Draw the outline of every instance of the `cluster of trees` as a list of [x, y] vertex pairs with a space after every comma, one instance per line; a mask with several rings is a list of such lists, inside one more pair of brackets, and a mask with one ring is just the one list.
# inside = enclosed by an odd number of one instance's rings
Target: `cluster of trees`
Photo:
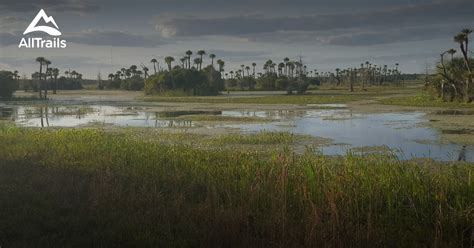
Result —
[[211, 64], [203, 69], [192, 68], [184, 68], [177, 66], [168, 71], [162, 71], [149, 77], [145, 82], [145, 94], [171, 95], [175, 94], [182, 95], [217, 95], [220, 91], [224, 90], [224, 81], [221, 77], [221, 73], [214, 69], [214, 68]]
[[[128, 68], [122, 68], [115, 73], [110, 73], [108, 76], [109, 81], [103, 82], [99, 81], [99, 89], [119, 89], [136, 91], [143, 90], [144, 86], [144, 81], [149, 75], [148, 73], [149, 69], [145, 66], [142, 65], [142, 70], [139, 70], [136, 65], [132, 65]], [[156, 66], [155, 69], [156, 72]]]
[[225, 73], [226, 83], [226, 88], [242, 90], [248, 89], [271, 90], [286, 90], [291, 94], [295, 89], [297, 93], [304, 93], [309, 85], [315, 85], [328, 84], [336, 86], [340, 86], [347, 85], [350, 91], [354, 91], [354, 85], [359, 84], [363, 90], [365, 85], [381, 85], [385, 83], [395, 83], [400, 84], [404, 77], [398, 68], [399, 64], [397, 63], [394, 68], [390, 68], [386, 65], [382, 66], [375, 65], [369, 62], [361, 64], [360, 68], [335, 69], [335, 72], [319, 72], [315, 69], [311, 70], [300, 61], [292, 61], [288, 58], [284, 58], [282, 62], [275, 63], [271, 60], [266, 61], [263, 66], [263, 73], [256, 73], [256, 63], [252, 63], [251, 66], [241, 65], [241, 69]]
[[[154, 70], [150, 76], [148, 67], [142, 64], [140, 70], [135, 64], [128, 68], [124, 68], [108, 75], [108, 81], [100, 84], [98, 88], [103, 89], [144, 90], [148, 94], [174, 94], [197, 95], [217, 95], [223, 88], [224, 83], [221, 74], [224, 70], [225, 61], [219, 60], [215, 61], [216, 55], [210, 53], [211, 64], [205, 67], [203, 65], [204, 56], [207, 53], [203, 50], [198, 50], [196, 58], [192, 59], [193, 52], [188, 50], [180, 60], [180, 64], [174, 64], [175, 58], [171, 56], [164, 57], [164, 62], [166, 69], [161, 67], [159, 61], [154, 58], [150, 60]], [[218, 70], [215, 69], [214, 62], [218, 65]]]
[[82, 74], [78, 73], [79, 72], [69, 70], [64, 72], [64, 76], [60, 76], [60, 70], [57, 68], [51, 67], [52, 62], [48, 60], [43, 57], [39, 57], [35, 59], [39, 64], [39, 72], [34, 72], [31, 76], [31, 81], [23, 80], [22, 84], [22, 88], [26, 91], [32, 90], [39, 93], [39, 99], [46, 99], [48, 94], [48, 90], [53, 90], [53, 94], [57, 94], [57, 90], [71, 90], [82, 89]]
[[[455, 57], [455, 55], [458, 51], [454, 49], [450, 49], [445, 51], [440, 54], [440, 61], [437, 66], [435, 75], [427, 78], [426, 87], [436, 94], [436, 96], [445, 101], [463, 100], [465, 102], [471, 102], [471, 96], [473, 92], [472, 88], [474, 61], [470, 56], [469, 45], [469, 36], [473, 31], [469, 29], [464, 29], [454, 37], [454, 42], [458, 43], [460, 48], [461, 53], [461, 57]], [[445, 58], [449, 55], [448, 59]]]
[[18, 79], [19, 81], [18, 71], [13, 72], [7, 71], [0, 71], [0, 98], [10, 98], [15, 91], [17, 90], [18, 86]]
[[[363, 90], [366, 85], [381, 85], [385, 83], [393, 83], [400, 84], [405, 77], [398, 68], [398, 62], [392, 69], [386, 65], [380, 66], [368, 62], [361, 64], [360, 68], [337, 69], [333, 72], [318, 72], [318, 70], [308, 70], [307, 66], [303, 64], [302, 60], [292, 61], [288, 58], [284, 58], [281, 62], [275, 63], [271, 60], [267, 60], [263, 65], [261, 73], [256, 71], [257, 64], [241, 65], [239, 69], [224, 72], [225, 62], [220, 59], [216, 60], [216, 54], [209, 54], [210, 64], [207, 66], [203, 66], [206, 51], [202, 50], [197, 51], [193, 59], [193, 51], [189, 50], [178, 60], [171, 56], [164, 57], [163, 67], [160, 67], [160, 61], [155, 58], [150, 60], [153, 69], [152, 73], [143, 63], [140, 70], [136, 65], [132, 65], [128, 68], [122, 68], [115, 73], [110, 73], [106, 82], [99, 81], [99, 89], [145, 90], [147, 94], [163, 94], [170, 91], [180, 91], [185, 94], [214, 94], [217, 89], [238, 90], [285, 90], [290, 94], [302, 94], [312, 85], [331, 84], [335, 86], [347, 85], [350, 91], [354, 91], [354, 85], [359, 84]], [[224, 83], [224, 87], [220, 86], [221, 79]], [[219, 75], [219, 80], [216, 81], [215, 75]]]
[[309, 77], [308, 68], [300, 61], [292, 61], [288, 58], [284, 58], [283, 61], [277, 64], [271, 60], [267, 60], [262, 67], [263, 72], [256, 73], [256, 63], [252, 63], [251, 66], [241, 65], [241, 68], [224, 74], [226, 88], [230, 90], [251, 90], [255, 89], [260, 90], [285, 90], [291, 95], [295, 90], [297, 94], [303, 94], [307, 89], [309, 85], [318, 85], [319, 81], [314, 78]]
[[359, 68], [353, 67], [344, 69], [336, 68], [334, 72], [319, 72], [316, 70], [310, 72], [311, 77], [315, 78], [323, 84], [331, 84], [337, 86], [346, 85], [352, 93], [354, 90], [354, 85], [356, 84], [360, 85], [362, 91], [366, 85], [382, 85], [386, 83], [400, 84], [404, 77], [400, 72], [398, 62], [392, 69], [387, 65], [378, 65], [368, 62], [361, 63]]

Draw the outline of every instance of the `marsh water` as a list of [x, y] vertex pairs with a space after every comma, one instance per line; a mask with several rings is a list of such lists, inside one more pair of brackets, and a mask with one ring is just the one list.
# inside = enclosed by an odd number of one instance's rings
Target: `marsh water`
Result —
[[[378, 113], [356, 114], [342, 105], [315, 106], [324, 109], [265, 111], [191, 111], [151, 112], [145, 107], [124, 107], [91, 105], [93, 106], [56, 106], [50, 107], [6, 105], [0, 107], [0, 118], [14, 121], [18, 126], [31, 127], [66, 127], [97, 126], [145, 127], [154, 128], [235, 128], [244, 133], [250, 133], [262, 131], [287, 131], [292, 133], [327, 138], [332, 140], [331, 144], [319, 148], [322, 153], [328, 155], [344, 155], [349, 151], [362, 153], [381, 152], [390, 152], [397, 155], [400, 159], [423, 158], [431, 158], [445, 161], [456, 160], [463, 144], [446, 143], [440, 143], [440, 132], [425, 125], [427, 121], [422, 112], [391, 113]], [[225, 123], [215, 122], [211, 123], [187, 120], [185, 116], [206, 115], [221, 116], [262, 118], [262, 122], [243, 122]], [[474, 161], [474, 147], [468, 146], [466, 156], [467, 161]]]

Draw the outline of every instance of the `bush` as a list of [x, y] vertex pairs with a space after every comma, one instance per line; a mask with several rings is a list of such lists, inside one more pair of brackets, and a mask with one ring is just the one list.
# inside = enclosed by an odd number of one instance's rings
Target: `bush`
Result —
[[168, 95], [173, 91], [177, 91], [181, 94], [190, 95], [217, 95], [220, 91], [224, 89], [224, 82], [221, 77], [220, 73], [211, 67], [206, 67], [201, 71], [178, 68], [173, 69], [171, 72], [167, 71], [161, 72], [156, 75], [150, 76], [145, 82], [145, 93], [151, 95], [151, 94]]
[[275, 83], [275, 88], [279, 90], [286, 90], [288, 88], [289, 84], [288, 80], [283, 78], [279, 78], [281, 79], [277, 79]]
[[[466, 92], [466, 88], [465, 84], [467, 79], [467, 73], [465, 67], [464, 60], [460, 58], [455, 58], [450, 61], [445, 61], [444, 66], [444, 71], [441, 62], [437, 67], [437, 73], [427, 78], [427, 83], [425, 89], [430, 93], [443, 101], [447, 101], [451, 102], [456, 100], [460, 101], [469, 97], [473, 93], [473, 89], [471, 86], [469, 92]], [[474, 67], [474, 59], [470, 59], [471, 67]]]
[[[78, 90], [83, 89], [82, 83], [82, 79], [67, 78], [63, 76], [64, 77], [60, 77], [57, 82], [58, 88], [60, 90]], [[52, 86], [52, 83], [51, 84]]]
[[144, 79], [139, 76], [134, 76], [120, 81], [119, 79], [120, 84], [120, 88], [124, 90], [137, 91], [143, 90], [144, 86]]
[[272, 74], [268, 75], [265, 75], [257, 79], [257, 89], [264, 90], [275, 90], [275, 86], [277, 79], [276, 75]]
[[13, 77], [13, 73], [8, 71], [0, 71], [0, 98], [10, 98], [17, 89], [18, 87], [17, 83]]

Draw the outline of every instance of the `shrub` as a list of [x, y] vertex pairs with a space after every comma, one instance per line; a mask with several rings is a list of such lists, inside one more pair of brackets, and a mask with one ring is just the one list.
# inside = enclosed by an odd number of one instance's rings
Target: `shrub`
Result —
[[8, 71], [0, 71], [0, 98], [10, 98], [17, 89], [18, 87], [17, 83], [13, 77], [13, 73]]
[[161, 72], [156, 75], [150, 76], [145, 82], [145, 93], [148, 94], [170, 95], [170, 91], [178, 91], [187, 95], [217, 95], [220, 91], [224, 89], [224, 82], [221, 77], [220, 73], [211, 67], [206, 67], [201, 71], [178, 68], [173, 69], [171, 72], [167, 71]]

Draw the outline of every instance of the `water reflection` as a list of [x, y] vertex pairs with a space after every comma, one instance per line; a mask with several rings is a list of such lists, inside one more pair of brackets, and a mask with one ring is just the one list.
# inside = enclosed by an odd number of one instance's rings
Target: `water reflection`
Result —
[[[402, 159], [407, 159], [424, 157], [442, 160], [457, 160], [462, 144], [440, 144], [440, 132], [423, 124], [427, 121], [423, 117], [425, 113], [394, 113], [372, 114], [355, 114], [348, 110], [318, 110], [316, 111], [308, 111], [301, 117], [286, 119], [277, 122], [250, 124], [225, 125], [224, 127], [239, 128], [244, 132], [258, 132], [263, 130], [272, 131], [286, 131], [299, 134], [333, 139], [333, 145], [320, 148], [323, 153], [329, 155], [343, 155], [350, 151], [365, 154], [367, 149], [372, 152], [377, 147], [386, 147]], [[467, 146], [465, 158], [469, 161], [474, 161], [474, 146]]]
[[10, 107], [6, 107], [0, 106], [0, 119], [11, 119], [14, 114], [15, 110], [14, 108]]
[[[108, 125], [159, 128], [191, 128], [204, 125], [186, 118], [186, 116], [199, 115], [207, 115], [241, 117], [259, 117], [273, 120], [272, 122], [256, 123], [240, 123], [232, 125], [222, 125], [214, 123], [212, 126], [238, 128], [243, 132], [276, 131], [286, 131], [299, 134], [328, 138], [333, 140], [332, 145], [321, 147], [322, 153], [330, 155], [337, 155], [346, 154], [349, 150], [364, 153], [394, 151], [399, 158], [426, 157], [442, 160], [457, 160], [463, 144], [440, 144], [440, 132], [425, 125], [424, 113], [393, 113], [371, 114], [355, 114], [349, 109], [342, 108], [332, 109], [296, 110], [244, 111], [182, 111], [150, 112], [143, 108], [137, 107], [86, 106], [7, 106], [0, 108], [1, 119], [12, 119], [20, 126], [35, 127], [72, 127], [90, 125]], [[463, 159], [474, 162], [474, 147], [468, 145], [464, 151]]]

